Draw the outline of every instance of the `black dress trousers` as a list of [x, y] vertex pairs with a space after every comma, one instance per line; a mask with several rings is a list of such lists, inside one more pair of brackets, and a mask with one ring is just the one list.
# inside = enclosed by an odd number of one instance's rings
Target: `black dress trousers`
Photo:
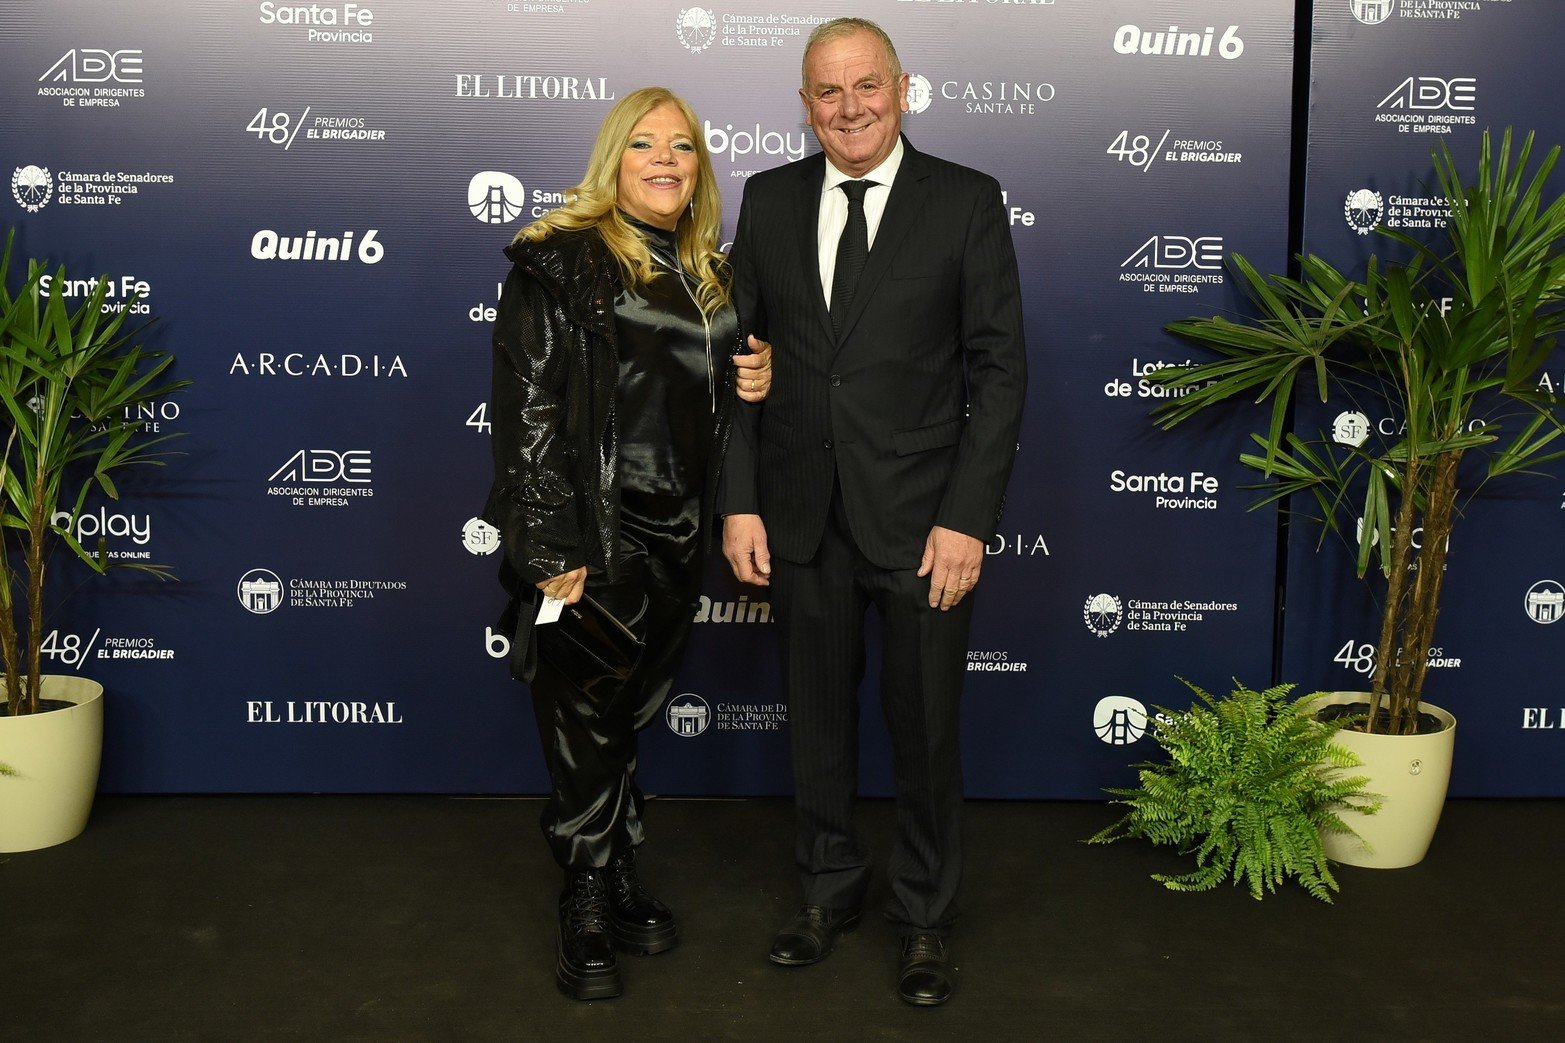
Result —
[[868, 885], [870, 860], [855, 834], [852, 812], [858, 777], [858, 688], [865, 672], [864, 619], [870, 605], [882, 618], [881, 703], [895, 759], [897, 834], [888, 862], [890, 889], [885, 916], [905, 931], [943, 932], [954, 921], [962, 866], [960, 831], [963, 793], [959, 740], [960, 699], [973, 603], [971, 593], [947, 613], [928, 606], [929, 578], [916, 576], [916, 569], [884, 569], [862, 555], [849, 527], [840, 489], [835, 489], [818, 553], [804, 564], [773, 558], [774, 617], [780, 626], [784, 690], [788, 693], [796, 808], [796, 856], [806, 903], [837, 909], [858, 908]]
[[601, 570], [589, 570], [586, 591], [646, 642], [642, 660], [619, 688], [590, 696], [541, 659], [530, 690], [552, 789], [541, 816], [541, 827], [558, 864], [570, 870], [601, 867], [642, 842], [644, 797], [636, 782], [637, 732], [655, 719], [670, 690], [686, 644], [698, 602], [704, 554], [699, 532], [699, 497], [654, 494], [622, 489], [619, 578], [611, 584]]

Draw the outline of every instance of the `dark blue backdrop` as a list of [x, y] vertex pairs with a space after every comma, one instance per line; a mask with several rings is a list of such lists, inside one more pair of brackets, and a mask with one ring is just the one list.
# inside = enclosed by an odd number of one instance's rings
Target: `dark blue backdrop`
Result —
[[[387, 2], [342, 5], [13, 3], [1, 32], [0, 94], [9, 104], [0, 168], [14, 176], [3, 210], [27, 253], [65, 262], [74, 276], [140, 280], [162, 345], [196, 386], [146, 419], [185, 436], [168, 468], [137, 478], [89, 524], [108, 531], [111, 551], [174, 565], [177, 584], [113, 576], [51, 616], [51, 668], [94, 675], [110, 689], [103, 787], [115, 791], [539, 791], [544, 781], [524, 694], [505, 676], [492, 536], [472, 521], [488, 485], [488, 330], [509, 238], [578, 178], [599, 120], [616, 97], [651, 81], [679, 90], [702, 116], [732, 228], [746, 175], [815, 150], [795, 89], [809, 26], [840, 13], [872, 16], [890, 30], [915, 85], [906, 131], [919, 148], [993, 172], [1005, 188], [1024, 285], [1032, 380], [1015, 478], [980, 591], [963, 723], [970, 795], [1081, 798], [1128, 779], [1144, 709], [1188, 700], [1176, 673], [1213, 688], [1273, 674], [1277, 517], [1247, 511], [1241, 423], [1161, 435], [1149, 423], [1148, 369], [1189, 357], [1160, 327], [1172, 318], [1239, 306], [1223, 265], [1234, 250], [1273, 270], [1286, 264], [1295, 8], [1286, 0], [954, 2], [733, 0], [707, 7], [674, 0]], [[1348, 186], [1414, 169], [1424, 142], [1371, 123], [1370, 82], [1413, 74], [1519, 76], [1511, 35], [1541, 44], [1539, 2], [1462, 16], [1463, 48], [1485, 41], [1488, 55], [1449, 63], [1418, 51], [1450, 29], [1397, 24], [1363, 27], [1335, 0], [1320, 10], [1309, 224], [1313, 249], [1362, 248], [1329, 214]], [[659, 723], [646, 733], [642, 762], [649, 789], [672, 793], [786, 792], [786, 727], [763, 591], [741, 590], [714, 565], [686, 668], [671, 702], [700, 727], [693, 735]], [[1352, 627], [1332, 611], [1337, 593], [1292, 583], [1288, 667], [1308, 681]], [[1529, 734], [1498, 728], [1462, 775], [1470, 792], [1559, 792], [1560, 777], [1508, 763]], [[871, 691], [864, 710], [864, 791], [886, 793], [890, 766]], [[1485, 120], [1523, 120], [1525, 90], [1483, 92]], [[1332, 174], [1328, 156], [1358, 153], [1358, 135], [1387, 150], [1384, 160]], [[1503, 625], [1508, 640], [1558, 635], [1493, 613], [1461, 626]], [[1559, 575], [1557, 541], [1517, 567], [1522, 577]], [[1517, 512], [1506, 522], [1535, 542], [1560, 516]], [[1465, 658], [1461, 683], [1483, 685], [1492, 676]]]

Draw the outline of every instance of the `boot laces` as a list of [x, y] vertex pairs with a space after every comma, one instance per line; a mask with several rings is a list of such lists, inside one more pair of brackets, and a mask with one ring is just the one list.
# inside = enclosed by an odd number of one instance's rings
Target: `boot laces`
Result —
[[572, 921], [581, 924], [600, 923], [606, 919], [608, 910], [608, 902], [601, 880], [594, 876], [588, 877], [584, 875], [572, 883], [568, 907], [568, 913]]
[[616, 858], [609, 868], [616, 886], [635, 899], [648, 902], [652, 898], [639, 879], [633, 852], [627, 852]]

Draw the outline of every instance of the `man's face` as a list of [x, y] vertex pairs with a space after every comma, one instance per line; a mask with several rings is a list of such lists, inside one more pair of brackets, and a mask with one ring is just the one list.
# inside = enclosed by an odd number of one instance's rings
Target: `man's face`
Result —
[[858, 179], [880, 164], [893, 151], [900, 132], [901, 113], [907, 110], [908, 75], [904, 72], [893, 81], [888, 57], [879, 39], [870, 33], [857, 33], [818, 44], [806, 59], [806, 85], [801, 91], [809, 121], [827, 157], [842, 172]]

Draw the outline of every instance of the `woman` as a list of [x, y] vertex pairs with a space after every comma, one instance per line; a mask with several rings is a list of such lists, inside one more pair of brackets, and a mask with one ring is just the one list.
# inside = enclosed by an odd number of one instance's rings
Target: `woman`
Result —
[[[621, 988], [614, 947], [641, 954], [666, 951], [678, 938], [673, 916], [637, 880], [634, 850], [642, 842], [644, 798], [635, 781], [636, 733], [656, 716], [679, 666], [695, 610], [738, 369], [739, 397], [758, 402], [770, 388], [770, 347], [752, 337], [744, 352], [718, 241], [720, 202], [698, 121], [685, 103], [664, 88], [634, 90], [612, 107], [602, 123], [585, 175], [565, 204], [525, 228], [505, 252], [514, 263], [501, 297], [494, 335], [493, 442], [496, 476], [484, 517], [501, 530], [505, 552], [500, 578], [512, 595], [513, 675], [529, 680], [552, 788], [541, 826], [567, 881], [560, 900], [558, 983], [577, 1000], [618, 996]], [[574, 677], [535, 648], [554, 637], [532, 629], [538, 592], [574, 605], [585, 593], [644, 640], [645, 647], [625, 680], [607, 686]]]

